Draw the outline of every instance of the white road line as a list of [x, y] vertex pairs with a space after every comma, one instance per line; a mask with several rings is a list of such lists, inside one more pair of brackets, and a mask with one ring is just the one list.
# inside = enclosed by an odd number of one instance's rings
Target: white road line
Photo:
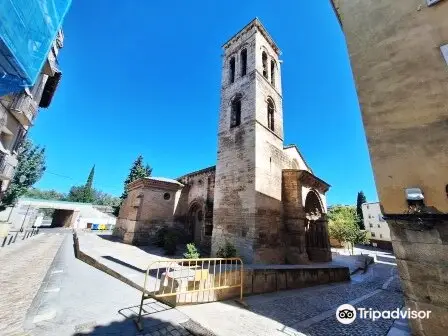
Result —
[[50, 288], [52, 289], [48, 289], [44, 290], [45, 293], [52, 292], [59, 292], [60, 290], [60, 288]]
[[48, 320], [52, 319], [56, 316], [56, 312], [55, 310], [51, 310], [46, 312], [35, 316], [33, 320], [33, 323], [37, 323]]
[[388, 287], [395, 277], [396, 276], [392, 276], [383, 284], [382, 289], [384, 290], [388, 288]]
[[54, 274], [63, 273], [63, 270], [55, 270], [54, 272], [53, 270], [51, 274]]

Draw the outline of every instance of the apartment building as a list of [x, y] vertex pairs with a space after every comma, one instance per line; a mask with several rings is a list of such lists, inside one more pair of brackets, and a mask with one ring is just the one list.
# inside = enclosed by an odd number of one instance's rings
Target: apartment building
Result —
[[62, 30], [59, 30], [55, 40], [53, 42], [45, 63], [34, 86], [26, 88], [20, 91], [0, 97], [0, 198], [8, 187], [17, 165], [17, 157], [18, 151], [29, 130], [33, 125], [40, 109], [49, 107], [61, 77], [61, 73], [58, 62], [58, 55], [60, 50], [63, 46], [64, 36]]
[[366, 203], [362, 204], [363, 219], [365, 228], [370, 234], [370, 242], [372, 246], [384, 249], [392, 250], [392, 246], [389, 226], [385, 220], [381, 212], [380, 204], [378, 201], [373, 203]]

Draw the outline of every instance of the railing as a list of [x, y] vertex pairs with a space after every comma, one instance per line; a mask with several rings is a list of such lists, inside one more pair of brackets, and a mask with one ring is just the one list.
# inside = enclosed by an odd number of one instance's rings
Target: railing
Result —
[[37, 103], [32, 97], [25, 93], [22, 93], [17, 95], [13, 101], [11, 106], [11, 110], [19, 120], [23, 126], [29, 126], [37, 113], [38, 105]]
[[39, 233], [39, 228], [31, 228], [33, 229], [29, 229], [23, 230], [23, 234], [20, 238], [19, 235], [21, 233], [20, 229], [19, 231], [9, 231], [7, 236], [3, 239], [1, 247], [4, 247], [8, 245], [12, 244], [16, 242], [17, 238], [24, 240], [33, 236]]
[[145, 277], [140, 307], [136, 323], [139, 330], [143, 330], [142, 316], [144, 301], [148, 299], [155, 299], [163, 302], [173, 307], [179, 304], [186, 304], [216, 301], [233, 297], [239, 297], [239, 302], [243, 303], [243, 284], [244, 270], [243, 261], [239, 258], [201, 258], [199, 259], [177, 259], [159, 260], [152, 263], [148, 266]]

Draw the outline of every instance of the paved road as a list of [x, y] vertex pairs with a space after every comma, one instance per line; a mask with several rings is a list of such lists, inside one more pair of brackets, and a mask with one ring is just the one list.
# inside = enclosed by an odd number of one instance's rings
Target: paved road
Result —
[[154, 301], [150, 301], [145, 304], [145, 328], [143, 332], [138, 331], [132, 317], [138, 312], [141, 296], [141, 292], [75, 258], [73, 248], [73, 241], [71, 233], [66, 235], [65, 239], [44, 280], [34, 300], [25, 320], [25, 330], [31, 335], [59, 336], [70, 335], [186, 335], [191, 335], [194, 330], [200, 330], [200, 327], [187, 317], [176, 310]]
[[33, 237], [23, 241], [18, 241], [14, 244], [2, 248], [0, 256], [0, 286], [1, 290], [0, 303], [0, 334], [4, 335], [17, 334], [23, 332], [23, 324], [26, 313], [32, 302], [35, 295], [38, 290], [45, 275], [64, 238], [65, 234], [59, 231], [45, 232], [41, 229], [41, 233]]

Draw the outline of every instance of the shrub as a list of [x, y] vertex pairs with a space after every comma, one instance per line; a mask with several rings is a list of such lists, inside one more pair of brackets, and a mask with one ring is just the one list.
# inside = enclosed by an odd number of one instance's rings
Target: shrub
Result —
[[186, 245], [187, 251], [188, 252], [184, 253], [184, 258], [189, 259], [198, 259], [200, 256], [200, 254], [194, 243], [190, 243]]
[[173, 231], [169, 230], [170, 231], [167, 231], [164, 237], [164, 247], [163, 245], [166, 254], [169, 255], [173, 255], [176, 253], [178, 238], [177, 234]]
[[224, 245], [225, 246], [220, 246], [216, 254], [218, 258], [231, 258], [236, 257], [237, 253], [236, 249], [230, 242], [226, 241]]

